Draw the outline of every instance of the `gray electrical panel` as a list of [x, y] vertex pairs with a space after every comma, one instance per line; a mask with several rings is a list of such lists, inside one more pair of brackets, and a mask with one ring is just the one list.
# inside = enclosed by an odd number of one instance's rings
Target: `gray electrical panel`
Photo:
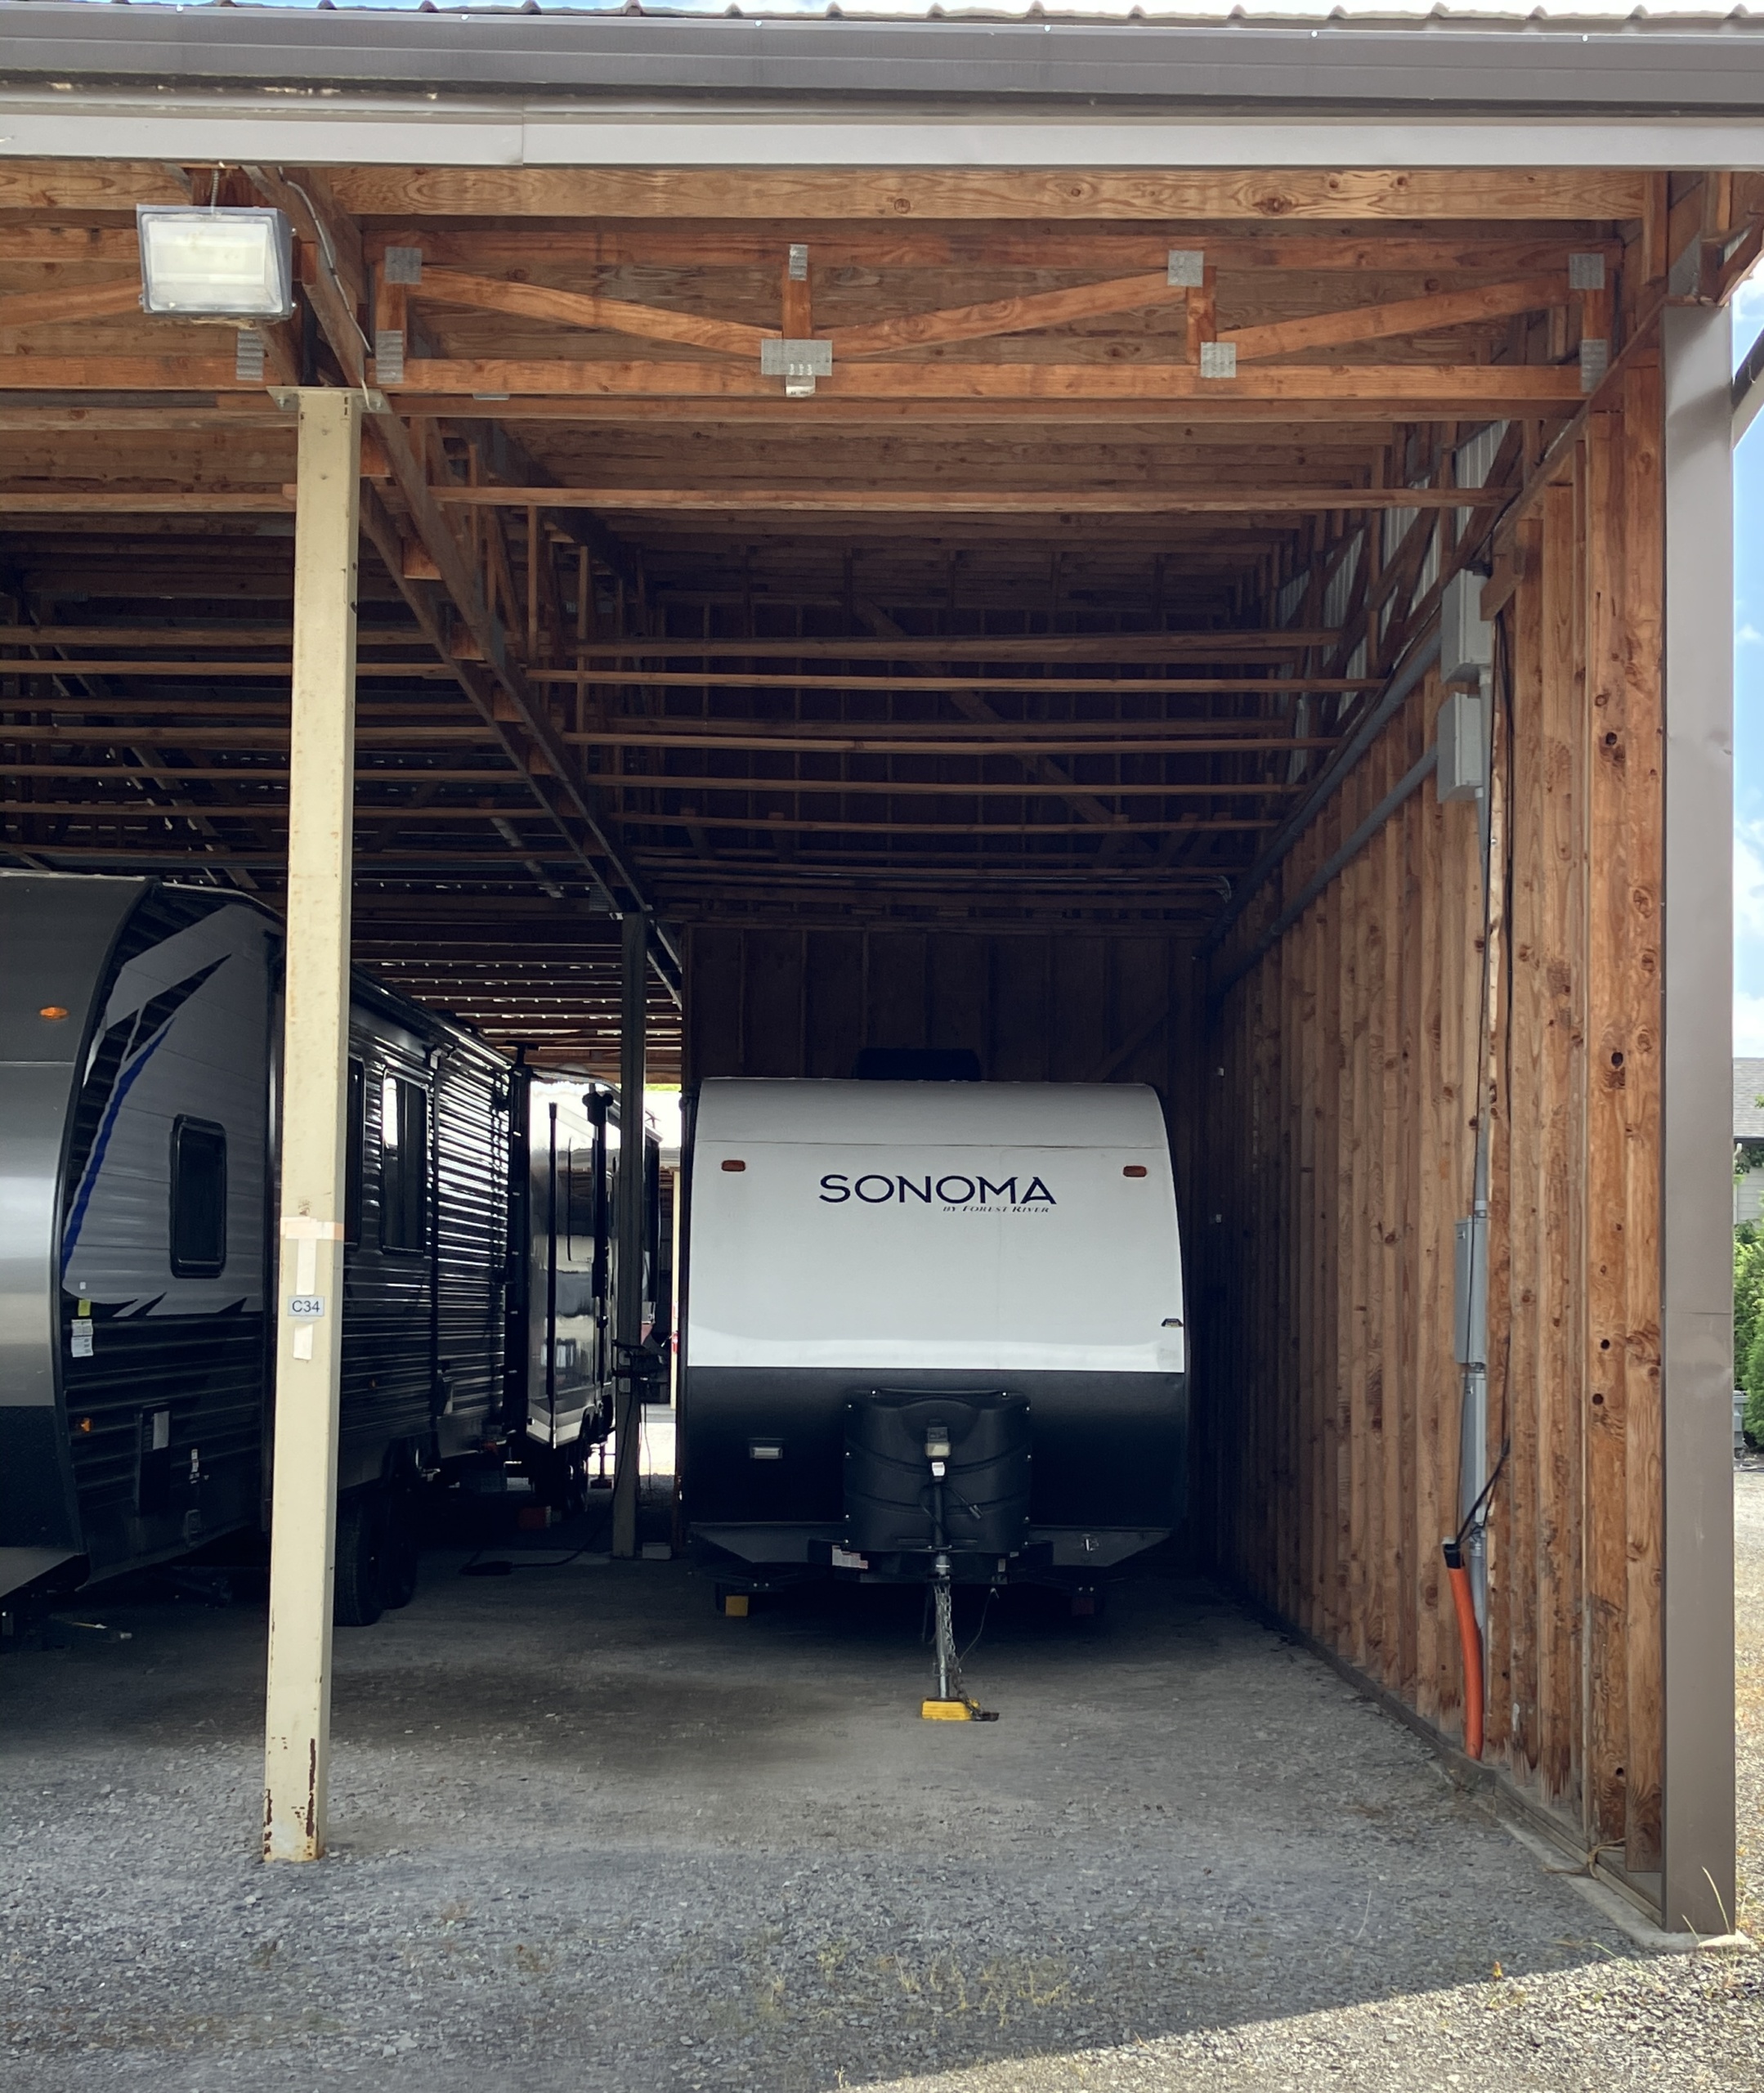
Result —
[[1470, 1217], [1456, 1222], [1453, 1298], [1454, 1357], [1459, 1365], [1480, 1367], [1486, 1365], [1487, 1327], [1487, 1218]]
[[1462, 689], [1449, 692], [1436, 717], [1436, 793], [1441, 803], [1474, 798], [1482, 791], [1487, 781], [1489, 749], [1487, 706], [1480, 691]]
[[1443, 592], [1440, 612], [1440, 675], [1444, 683], [1475, 682], [1493, 664], [1493, 632], [1491, 624], [1481, 616], [1481, 593], [1488, 576], [1471, 568], [1454, 574]]

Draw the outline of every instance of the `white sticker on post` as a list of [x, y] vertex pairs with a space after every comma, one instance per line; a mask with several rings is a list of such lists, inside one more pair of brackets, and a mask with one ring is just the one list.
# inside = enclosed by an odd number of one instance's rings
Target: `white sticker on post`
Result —
[[296, 1320], [312, 1320], [321, 1318], [325, 1313], [325, 1297], [314, 1294], [298, 1293], [289, 1297], [288, 1312], [290, 1318]]
[[70, 1327], [71, 1342], [71, 1356], [75, 1358], [91, 1358], [93, 1355], [93, 1323], [88, 1319], [82, 1318], [73, 1322]]

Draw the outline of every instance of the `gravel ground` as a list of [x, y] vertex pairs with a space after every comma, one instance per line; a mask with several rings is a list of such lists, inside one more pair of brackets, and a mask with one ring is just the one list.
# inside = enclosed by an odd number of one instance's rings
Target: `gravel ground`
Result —
[[1750, 1463], [1735, 1476], [1737, 1777], [1740, 1899], [1739, 1923], [1754, 1938], [1764, 1943], [1764, 1459]]
[[[214, 1611], [146, 1594], [87, 1611], [130, 1640], [74, 1629], [66, 1647], [7, 1659], [0, 1858], [0, 2084], [37, 2092], [270, 2093], [347, 2079], [392, 2093], [463, 2093], [493, 2084], [547, 2093], [828, 2093], [842, 2086], [926, 2093], [1230, 2093], [1307, 2088], [1764, 2089], [1764, 1957], [1645, 1956], [1575, 1888], [1450, 1786], [1420, 1743], [1311, 1660], [1196, 1584], [1153, 1577], [1123, 1589], [1100, 1623], [1071, 1622], [1024, 1594], [996, 1610], [969, 1672], [996, 1725], [924, 1724], [918, 1607], [905, 1594], [866, 1592], [777, 1603], [738, 1623], [714, 1615], [708, 1584], [681, 1565], [579, 1562], [504, 1580], [461, 1580], [459, 1552], [429, 1557], [423, 1592], [407, 1612], [338, 1637], [331, 1862], [267, 1871], [254, 1862], [263, 1628], [261, 1604]], [[1759, 1844], [1764, 1637], [1740, 1652], [1748, 1843]], [[1740, 1477], [1742, 1621], [1764, 1622], [1764, 1472]]]

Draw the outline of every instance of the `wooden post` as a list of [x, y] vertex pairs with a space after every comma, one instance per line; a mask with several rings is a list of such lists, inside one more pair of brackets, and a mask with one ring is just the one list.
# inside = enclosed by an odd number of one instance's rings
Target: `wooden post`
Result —
[[641, 911], [632, 908], [623, 918], [623, 966], [620, 1102], [620, 1156], [616, 1230], [617, 1264], [614, 1331], [619, 1348], [615, 1410], [616, 1450], [611, 1553], [628, 1559], [637, 1553], [636, 1523], [640, 1477], [641, 1385], [629, 1369], [642, 1334], [643, 1256], [646, 1239], [644, 1114], [646, 992], [648, 957], [647, 922]]
[[281, 1068], [280, 1209], [264, 1826], [266, 1860], [315, 1860], [325, 1852], [340, 1363], [347, 1087], [360, 399], [351, 392], [311, 388], [300, 392], [294, 592], [284, 1015]]

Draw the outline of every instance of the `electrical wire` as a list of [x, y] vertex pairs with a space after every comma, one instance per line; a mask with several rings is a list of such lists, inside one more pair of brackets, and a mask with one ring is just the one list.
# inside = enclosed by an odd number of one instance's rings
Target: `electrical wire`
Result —
[[1507, 1463], [1511, 1445], [1503, 1443], [1494, 1468], [1487, 1483], [1466, 1513], [1454, 1537], [1454, 1544], [1461, 1548], [1472, 1535], [1479, 1535], [1487, 1527], [1486, 1509]]
[[334, 248], [323, 217], [308, 192], [301, 183], [290, 180], [284, 170], [278, 170], [279, 177], [305, 202], [312, 219], [322, 261], [362, 345], [365, 356], [371, 359], [375, 354], [374, 345], [364, 330], [341, 278]]
[[958, 1654], [956, 1661], [959, 1665], [965, 1661], [981, 1641], [992, 1603], [997, 1594], [998, 1586], [989, 1586], [981, 1610], [980, 1620], [970, 1641]]

